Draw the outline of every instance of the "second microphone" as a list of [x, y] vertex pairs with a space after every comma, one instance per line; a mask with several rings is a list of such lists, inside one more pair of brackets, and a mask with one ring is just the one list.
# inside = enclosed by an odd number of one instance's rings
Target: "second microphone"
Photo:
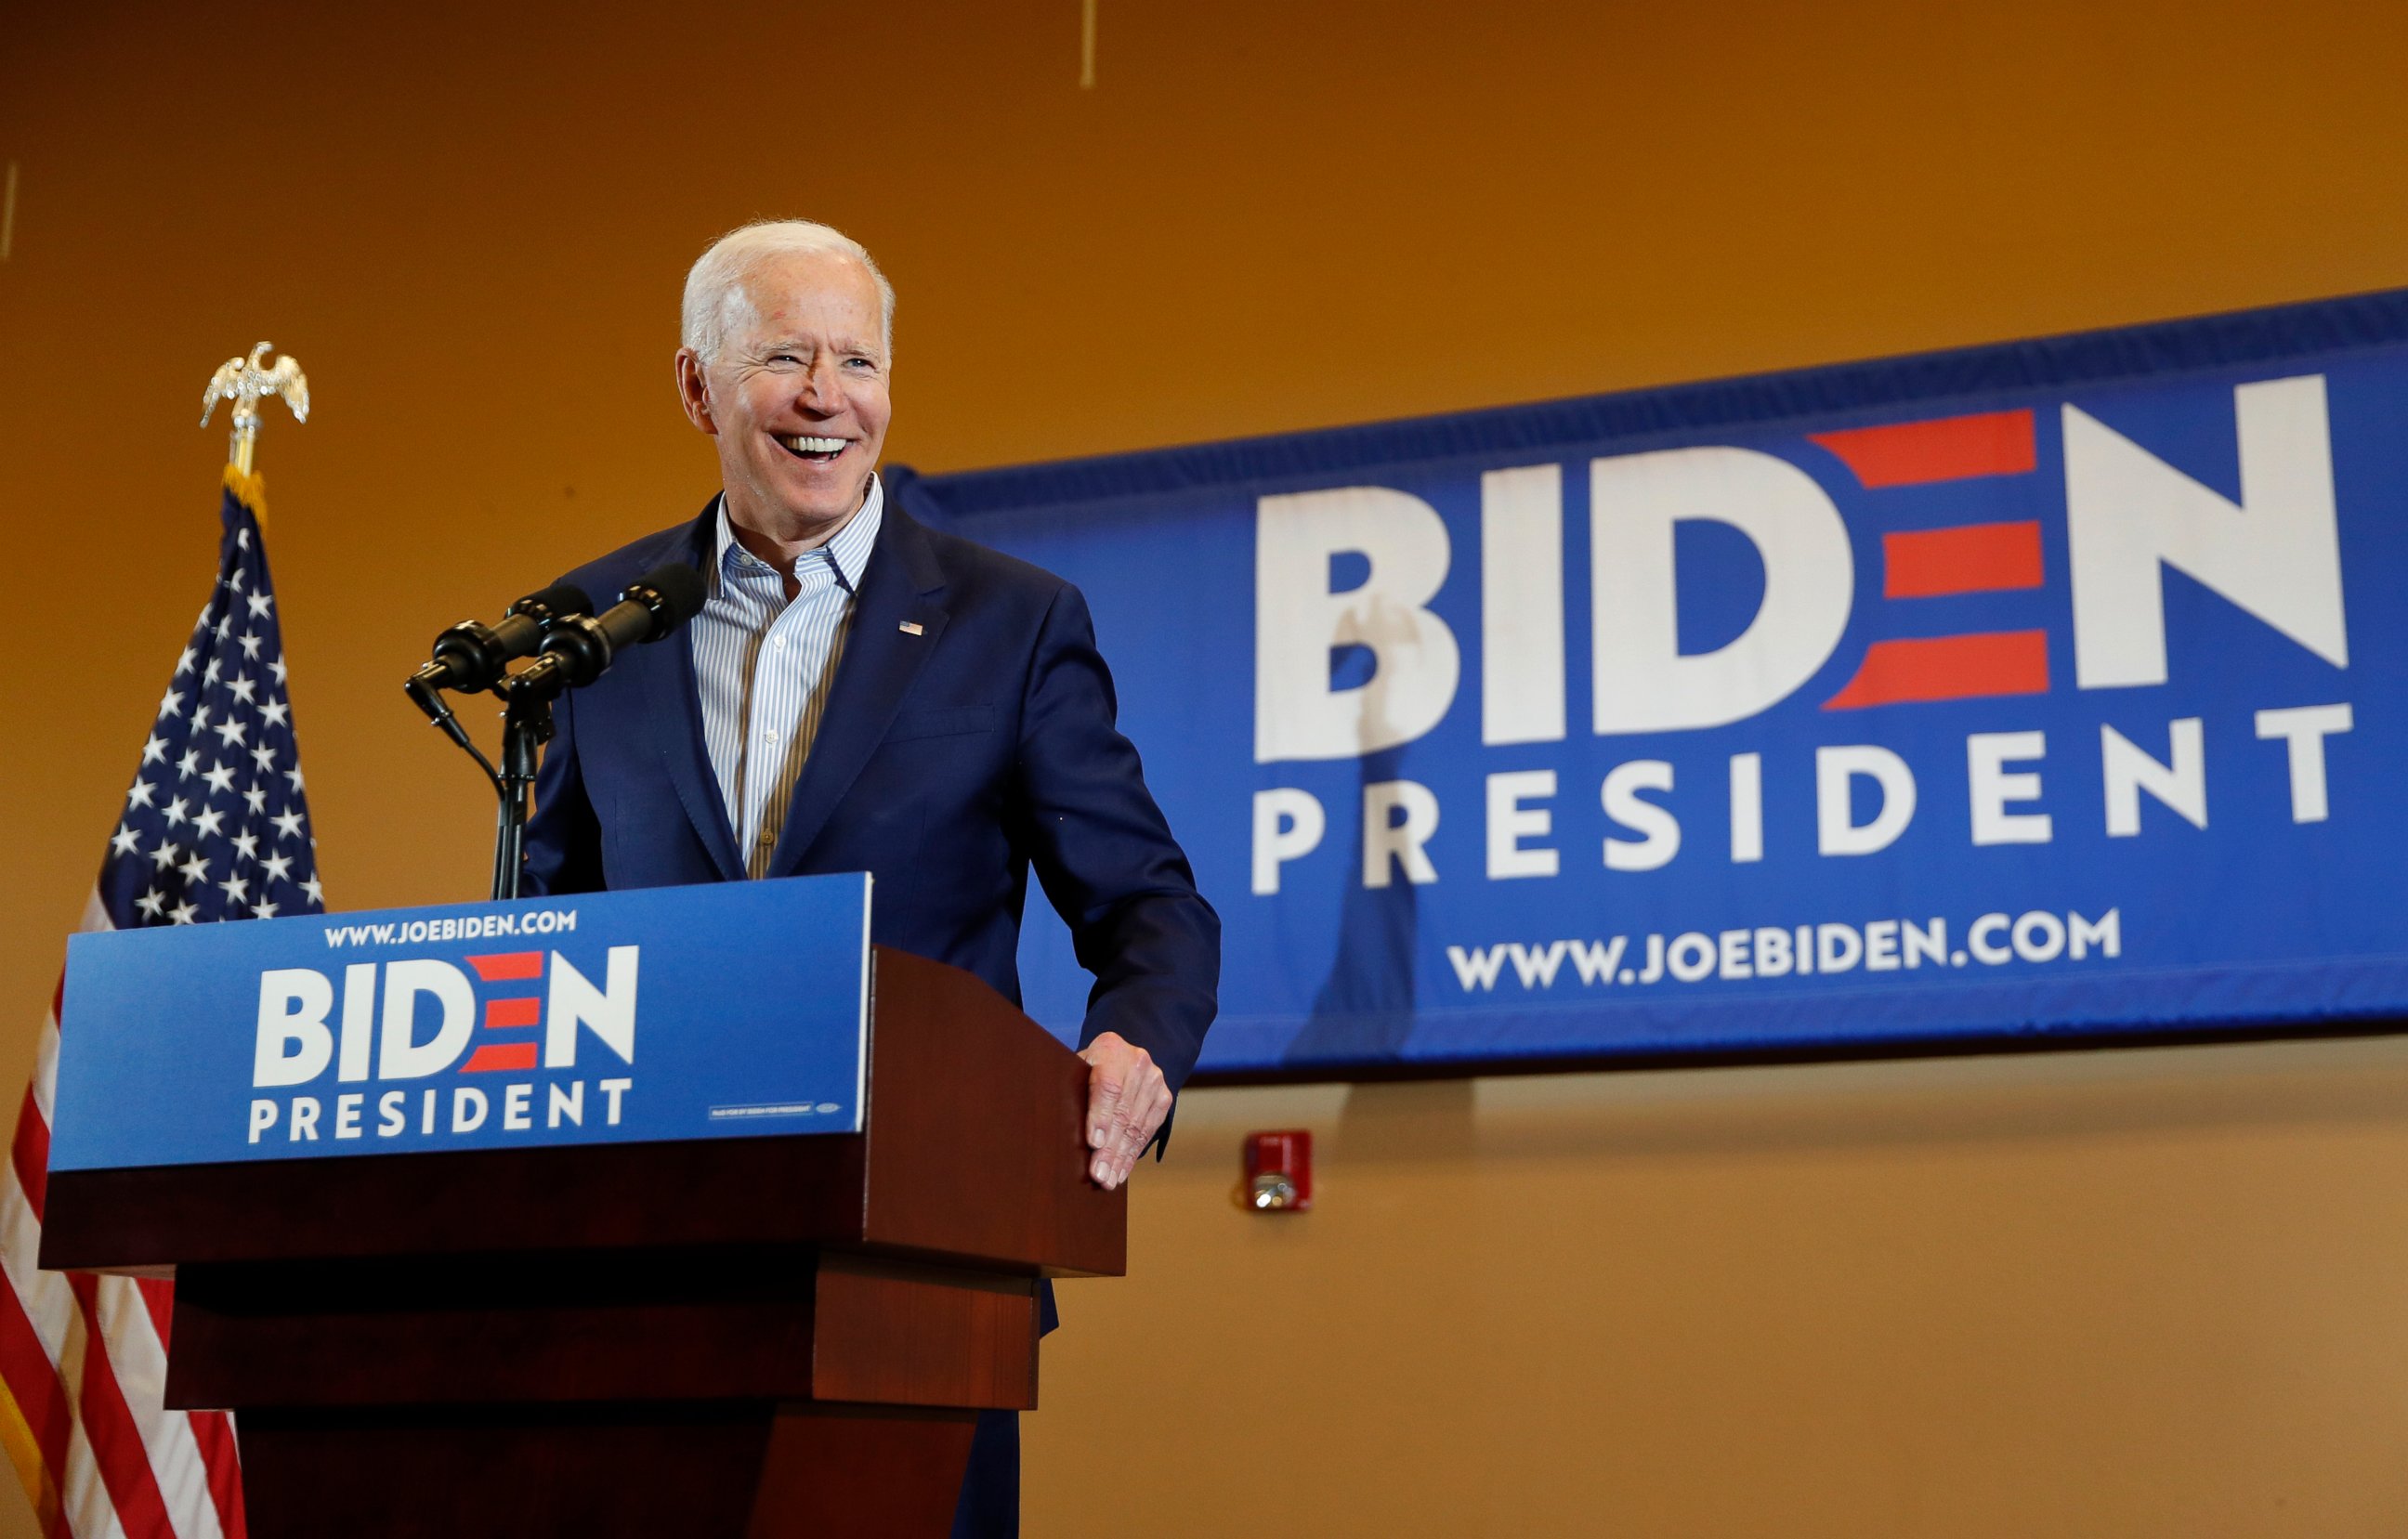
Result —
[[512, 689], [547, 696], [592, 683], [608, 668], [617, 652], [628, 647], [662, 639], [702, 610], [708, 591], [701, 573], [692, 565], [671, 562], [648, 572], [622, 591], [621, 602], [598, 615], [577, 615], [556, 620], [542, 637], [540, 660], [515, 677]]

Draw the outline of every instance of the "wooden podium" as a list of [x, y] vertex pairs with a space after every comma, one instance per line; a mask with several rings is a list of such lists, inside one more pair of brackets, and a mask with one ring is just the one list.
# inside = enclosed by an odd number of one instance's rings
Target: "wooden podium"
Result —
[[1036, 1405], [1039, 1278], [1124, 1271], [1126, 1190], [1101, 1191], [1085, 1176], [1085, 1064], [979, 980], [959, 970], [879, 947], [874, 952], [865, 1132], [52, 1173], [41, 1265], [177, 1276], [166, 1404], [236, 1410], [251, 1533], [262, 1539], [299, 1536], [940, 1536], [947, 1533], [978, 1411]]

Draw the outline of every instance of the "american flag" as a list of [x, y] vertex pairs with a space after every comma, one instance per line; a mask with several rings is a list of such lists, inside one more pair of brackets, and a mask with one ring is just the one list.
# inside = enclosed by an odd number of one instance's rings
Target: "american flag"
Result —
[[[0, 1441], [34, 1505], [44, 1534], [79, 1539], [242, 1539], [245, 1530], [235, 1429], [224, 1412], [172, 1412], [162, 1408], [173, 1286], [158, 1280], [37, 1270], [58, 1039], [59, 998], [55, 992], [13, 1142], [11, 1169], [0, 1178], [0, 1257], [9, 1287], [0, 1290]], [[265, 918], [323, 909], [289, 701], [277, 611], [257, 517], [258, 479], [228, 469], [217, 582], [163, 694], [85, 915], [84, 929], [115, 929]]]

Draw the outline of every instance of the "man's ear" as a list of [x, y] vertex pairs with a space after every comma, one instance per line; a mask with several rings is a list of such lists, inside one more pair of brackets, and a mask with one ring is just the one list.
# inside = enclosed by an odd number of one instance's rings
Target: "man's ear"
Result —
[[716, 436], [717, 429], [711, 411], [707, 375], [701, 361], [693, 349], [681, 347], [677, 352], [674, 361], [676, 382], [681, 403], [691, 422], [701, 432]]

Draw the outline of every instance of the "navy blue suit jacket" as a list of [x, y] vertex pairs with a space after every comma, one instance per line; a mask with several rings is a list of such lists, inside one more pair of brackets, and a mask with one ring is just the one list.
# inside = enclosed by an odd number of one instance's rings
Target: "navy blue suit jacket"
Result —
[[[877, 942], [969, 970], [1017, 1005], [1016, 948], [1030, 868], [1070, 929], [1079, 961], [1096, 975], [1081, 1042], [1110, 1030], [1149, 1051], [1175, 1090], [1193, 1067], [1216, 1005], [1220, 925], [1143, 781], [1136, 749], [1115, 728], [1115, 694], [1080, 591], [1051, 573], [916, 522], [889, 499], [857, 592], [838, 677], [773, 855], [769, 876], [869, 870], [873, 874], [872, 934]], [[683, 634], [624, 651], [602, 679], [559, 702], [528, 835], [528, 887], [542, 894], [742, 879], [746, 872], [706, 748], [690, 637]], [[601, 604], [665, 560], [709, 567], [716, 533], [715, 502], [695, 521], [640, 540], [567, 575]]]

